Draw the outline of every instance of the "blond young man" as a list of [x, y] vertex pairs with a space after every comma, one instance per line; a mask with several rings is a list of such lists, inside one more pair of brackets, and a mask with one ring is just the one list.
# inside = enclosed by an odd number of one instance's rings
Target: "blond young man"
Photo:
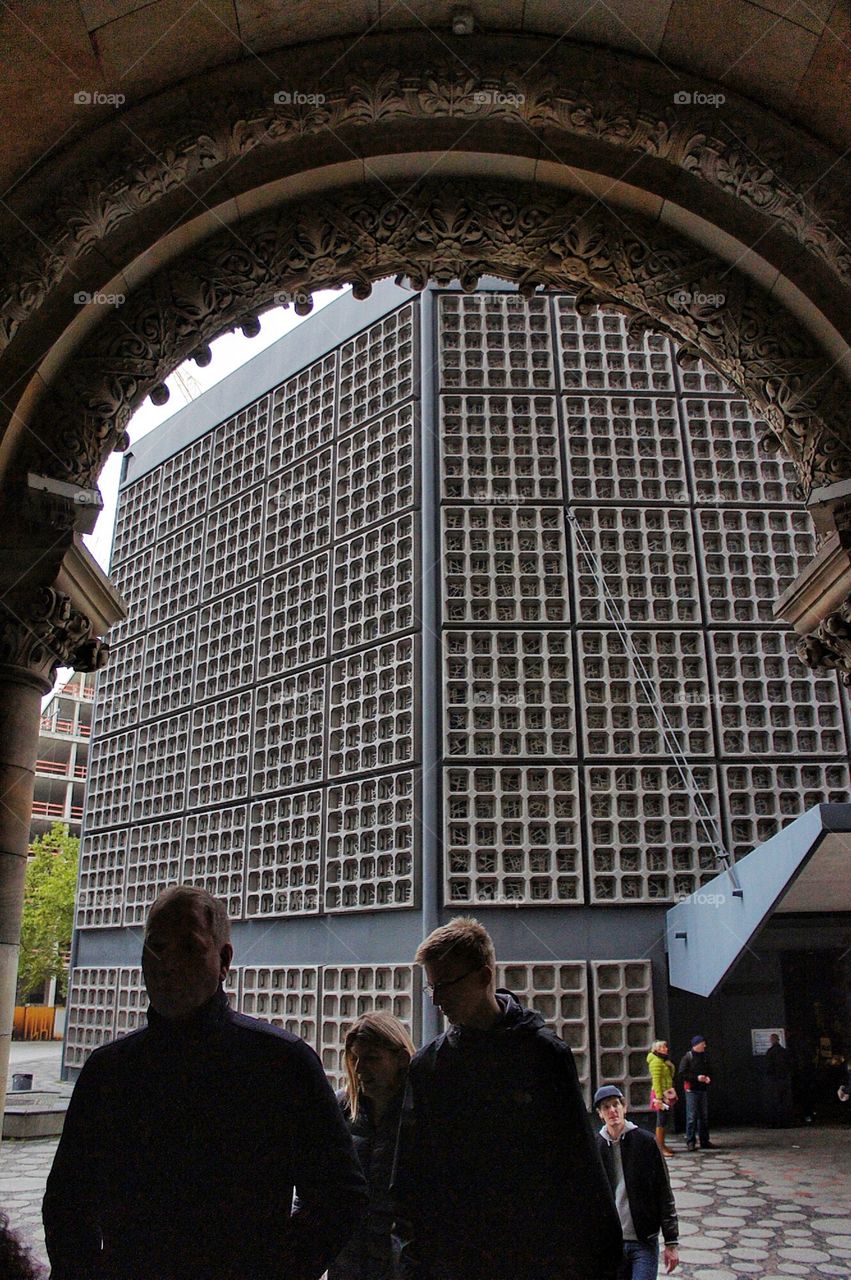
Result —
[[461, 916], [433, 932], [419, 947], [415, 961], [424, 967], [432, 999], [452, 1025], [414, 1057], [410, 1070], [408, 1103], [412, 1112], [411, 1139], [401, 1154], [397, 1185], [415, 1225], [406, 1272], [420, 1280], [611, 1280], [621, 1260], [622, 1236], [612, 1194], [595, 1144], [571, 1052], [534, 1011], [524, 1009], [510, 992], [496, 988], [496, 962], [492, 940], [476, 920]]

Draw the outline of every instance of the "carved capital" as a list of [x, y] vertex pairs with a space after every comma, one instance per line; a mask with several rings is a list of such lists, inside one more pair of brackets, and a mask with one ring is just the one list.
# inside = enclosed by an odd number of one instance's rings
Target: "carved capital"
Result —
[[63, 665], [81, 671], [93, 671], [105, 666], [110, 648], [92, 633], [92, 625], [89, 618], [74, 608], [68, 596], [52, 588], [44, 587], [32, 593], [9, 593], [0, 603], [0, 671], [38, 685], [47, 693], [52, 689], [58, 668]]
[[814, 632], [802, 638], [796, 646], [797, 655], [803, 664], [814, 669], [836, 669], [843, 684], [851, 687], [851, 595], [836, 610], [825, 617]]

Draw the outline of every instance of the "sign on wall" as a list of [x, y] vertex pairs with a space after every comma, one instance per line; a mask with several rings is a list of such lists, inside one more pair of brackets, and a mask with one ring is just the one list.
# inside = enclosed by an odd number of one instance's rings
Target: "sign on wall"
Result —
[[771, 1028], [751, 1029], [752, 1049], [753, 1056], [761, 1056], [765, 1054], [770, 1046], [770, 1037], [775, 1033], [779, 1038], [780, 1043], [785, 1049], [785, 1029], [781, 1027]]

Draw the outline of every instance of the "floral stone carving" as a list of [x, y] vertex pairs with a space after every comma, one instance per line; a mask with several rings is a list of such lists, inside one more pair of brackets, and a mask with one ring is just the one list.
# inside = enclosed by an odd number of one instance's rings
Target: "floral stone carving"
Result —
[[86, 485], [96, 475], [108, 451], [121, 446], [127, 421], [142, 399], [189, 354], [246, 316], [274, 304], [281, 291], [308, 295], [319, 289], [351, 282], [362, 297], [375, 280], [402, 273], [416, 286], [458, 278], [470, 290], [485, 272], [516, 282], [525, 291], [552, 284], [619, 307], [640, 324], [665, 332], [693, 353], [699, 353], [746, 395], [796, 464], [805, 487], [851, 475], [851, 447], [847, 424], [848, 386], [807, 332], [783, 308], [723, 262], [653, 222], [613, 213], [597, 201], [535, 186], [435, 181], [396, 193], [384, 185], [364, 186], [261, 213], [215, 236], [159, 272], [108, 315], [72, 357], [34, 418], [31, 441], [45, 440], [49, 447], [26, 460], [35, 469]]
[[[178, 190], [211, 186], [215, 205], [214, 174], [221, 168], [238, 185], [240, 162], [248, 156], [333, 137], [352, 136], [351, 153], [369, 155], [359, 133], [447, 119], [516, 128], [519, 144], [543, 141], [542, 158], [560, 159], [559, 149], [576, 144], [621, 152], [618, 167], [628, 174], [644, 158], [686, 173], [742, 205], [764, 221], [764, 233], [778, 229], [844, 281], [851, 284], [851, 261], [847, 233], [851, 202], [847, 163], [809, 135], [727, 90], [723, 113], [710, 106], [684, 108], [675, 104], [669, 77], [660, 78], [654, 65], [629, 55], [567, 44], [554, 51], [549, 42], [495, 36], [477, 41], [474, 64], [465, 42], [462, 59], [451, 57], [451, 36], [439, 52], [413, 37], [365, 39], [346, 57], [315, 49], [265, 55], [261, 66], [209, 73], [147, 105], [135, 107], [84, 141], [77, 167], [64, 162], [53, 188], [29, 196], [25, 183], [0, 262], [0, 350], [83, 257], [104, 245], [129, 219], [146, 216]], [[310, 83], [318, 102], [275, 101], [275, 74], [281, 84]]]
[[17, 673], [24, 672], [43, 686], [45, 693], [52, 689], [58, 668], [63, 665], [79, 671], [96, 671], [107, 663], [109, 648], [104, 642], [93, 636], [90, 620], [74, 608], [67, 596], [51, 588], [41, 588], [30, 595], [19, 593], [7, 595], [0, 603], [0, 670], [5, 668]]

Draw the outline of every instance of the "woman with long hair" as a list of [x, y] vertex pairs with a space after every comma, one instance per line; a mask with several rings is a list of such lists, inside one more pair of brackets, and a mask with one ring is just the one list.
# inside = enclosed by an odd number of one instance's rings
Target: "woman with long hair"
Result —
[[345, 1089], [337, 1096], [349, 1126], [363, 1171], [370, 1188], [370, 1204], [366, 1217], [347, 1247], [328, 1271], [328, 1280], [397, 1280], [400, 1242], [393, 1229], [395, 1217], [390, 1188], [408, 1066], [416, 1048], [403, 1025], [389, 1013], [374, 1012], [363, 1015], [348, 1030], [344, 1043]]

